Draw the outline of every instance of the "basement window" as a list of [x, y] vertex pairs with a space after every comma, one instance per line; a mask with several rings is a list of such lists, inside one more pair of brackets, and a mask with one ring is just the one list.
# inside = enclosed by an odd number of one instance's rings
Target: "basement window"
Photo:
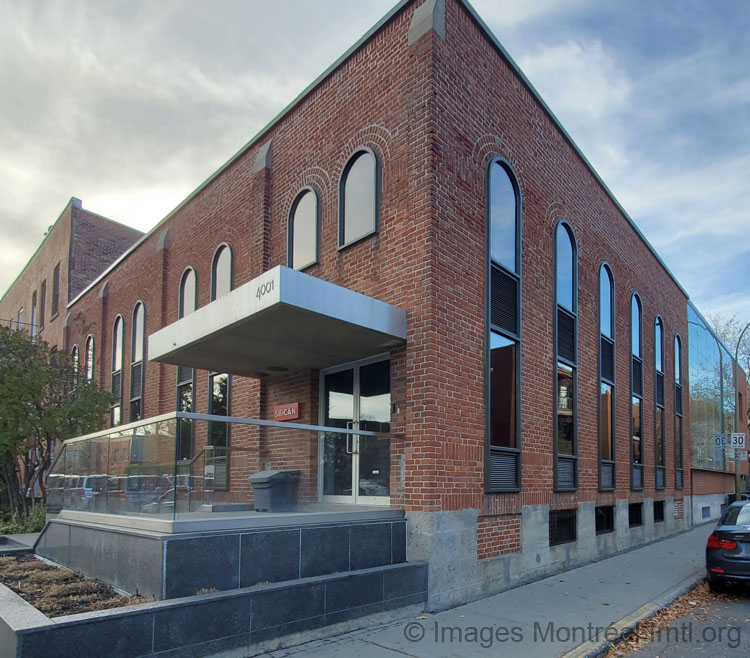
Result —
[[577, 541], [577, 527], [576, 523], [577, 509], [568, 509], [566, 510], [558, 510], [550, 511], [550, 524], [549, 528], [550, 546], [558, 545]]
[[654, 522], [665, 522], [665, 501], [654, 501]]
[[601, 507], [597, 507], [595, 511], [596, 515], [596, 535], [608, 534], [614, 532], [614, 506], [603, 506]]
[[643, 503], [630, 503], [629, 506], [629, 527], [639, 527], [643, 525]]

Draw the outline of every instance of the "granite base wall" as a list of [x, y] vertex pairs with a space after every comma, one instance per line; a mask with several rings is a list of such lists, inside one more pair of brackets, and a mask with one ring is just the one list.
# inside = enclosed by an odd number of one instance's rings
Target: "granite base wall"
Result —
[[406, 562], [406, 520], [326, 524], [251, 530], [217, 531], [198, 533], [167, 534], [54, 519], [48, 523], [34, 549], [38, 555], [129, 592], [166, 599], [193, 595], [200, 590], [211, 589], [222, 591], [248, 587], [261, 583], [273, 583], [402, 563]]

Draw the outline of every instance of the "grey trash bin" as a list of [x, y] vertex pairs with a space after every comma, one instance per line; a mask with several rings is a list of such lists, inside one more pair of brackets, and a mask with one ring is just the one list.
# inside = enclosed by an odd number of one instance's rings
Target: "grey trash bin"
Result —
[[271, 512], [287, 512], [293, 509], [296, 499], [296, 493], [299, 471], [291, 469], [287, 470], [268, 470], [256, 472], [247, 478], [253, 489], [254, 511]]

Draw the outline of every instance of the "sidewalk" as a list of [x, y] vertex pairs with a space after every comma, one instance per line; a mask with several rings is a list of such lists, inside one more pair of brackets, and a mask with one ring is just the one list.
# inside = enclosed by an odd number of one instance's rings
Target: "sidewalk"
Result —
[[668, 603], [703, 577], [705, 570], [704, 550], [707, 538], [715, 526], [711, 523], [661, 541], [478, 601], [436, 614], [429, 614], [264, 654], [274, 658], [293, 656], [300, 658], [397, 658], [401, 657], [438, 658], [503, 655], [536, 658], [563, 656], [570, 658], [592, 655], [606, 645], [607, 640]]

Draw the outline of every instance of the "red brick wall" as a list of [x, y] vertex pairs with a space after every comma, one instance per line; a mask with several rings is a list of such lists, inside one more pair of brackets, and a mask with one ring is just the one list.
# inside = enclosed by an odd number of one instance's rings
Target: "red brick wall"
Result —
[[735, 478], [734, 473], [720, 472], [711, 471], [696, 469], [691, 470], [692, 489], [693, 495], [716, 494], [735, 492]]
[[111, 264], [142, 236], [142, 232], [74, 206], [72, 210], [72, 228], [69, 263], [70, 267], [68, 293], [65, 302], [72, 300]]
[[477, 534], [477, 559], [484, 559], [514, 552], [521, 552], [521, 522], [520, 515], [509, 515], [507, 516], [480, 516], [478, 521]]
[[[129, 365], [131, 313], [137, 300], [145, 301], [148, 334], [177, 319], [179, 283], [187, 266], [198, 272], [198, 305], [209, 304], [211, 262], [217, 245], [226, 242], [234, 249], [236, 287], [270, 267], [287, 262], [287, 222], [291, 203], [303, 185], [316, 189], [321, 205], [321, 261], [306, 272], [407, 309], [410, 333], [406, 345], [392, 352], [393, 430], [406, 438], [392, 443], [392, 502], [409, 510], [482, 509], [484, 514], [517, 514], [526, 503], [573, 508], [580, 500], [606, 504], [614, 495], [597, 491], [598, 271], [605, 259], [614, 273], [616, 296], [616, 418], [617, 498], [629, 497], [630, 433], [629, 429], [630, 297], [637, 290], [644, 310], [644, 491], [633, 498], [654, 497], [653, 322], [659, 313], [665, 325], [667, 496], [674, 492], [672, 338], [679, 331], [687, 355], [686, 298], [541, 107], [461, 7], [448, 0], [445, 41], [431, 32], [409, 47], [407, 33], [413, 5], [406, 8], [254, 144], [173, 213], [107, 277], [108, 296], [104, 304], [99, 297], [102, 281], [73, 306], [72, 340], [82, 345], [88, 332], [96, 335], [99, 379], [109, 388], [112, 325], [118, 312], [126, 318], [125, 363]], [[515, 170], [523, 197], [522, 457], [524, 490], [519, 494], [484, 494], [485, 175], [492, 157], [504, 157]], [[571, 493], [553, 493], [553, 420], [555, 356], [553, 352], [553, 231], [562, 217], [572, 225], [577, 240], [579, 276], [578, 406], [579, 490]], [[338, 184], [345, 163], [359, 145], [372, 148], [382, 164], [380, 232], [345, 249], [338, 250]], [[233, 429], [232, 443], [256, 452], [241, 466], [232, 465], [233, 485], [246, 492], [246, 471], [268, 462], [275, 467], [301, 468], [303, 499], [315, 498], [317, 440], [303, 433]], [[232, 414], [270, 418], [272, 404], [300, 400], [306, 418], [317, 417], [317, 372], [259, 382], [234, 377]], [[176, 367], [148, 363], [145, 415], [175, 409]], [[273, 169], [252, 173], [256, 153], [270, 138], [273, 148]], [[207, 411], [207, 372], [196, 373], [196, 411]], [[163, 230], [169, 229], [169, 253], [156, 250]], [[125, 367], [123, 389], [129, 392], [129, 368]], [[685, 465], [691, 462], [686, 440]]]
[[[64, 345], [64, 323], [66, 315], [65, 307], [67, 300], [66, 294], [68, 279], [68, 253], [70, 244], [71, 214], [75, 209], [70, 202], [44, 238], [36, 252], [0, 301], [0, 322], [7, 326], [7, 321], [12, 320], [15, 327], [20, 307], [24, 309], [23, 320], [26, 330], [30, 332], [30, 324], [32, 320], [32, 295], [37, 290], [37, 299], [39, 303], [41, 283], [47, 281], [47, 296], [45, 308], [44, 328], [40, 332], [40, 337], [51, 345], [62, 349]], [[51, 316], [52, 308], [52, 286], [54, 267], [60, 263], [60, 287], [59, 308], [57, 316]], [[41, 324], [38, 317], [37, 325]]]

